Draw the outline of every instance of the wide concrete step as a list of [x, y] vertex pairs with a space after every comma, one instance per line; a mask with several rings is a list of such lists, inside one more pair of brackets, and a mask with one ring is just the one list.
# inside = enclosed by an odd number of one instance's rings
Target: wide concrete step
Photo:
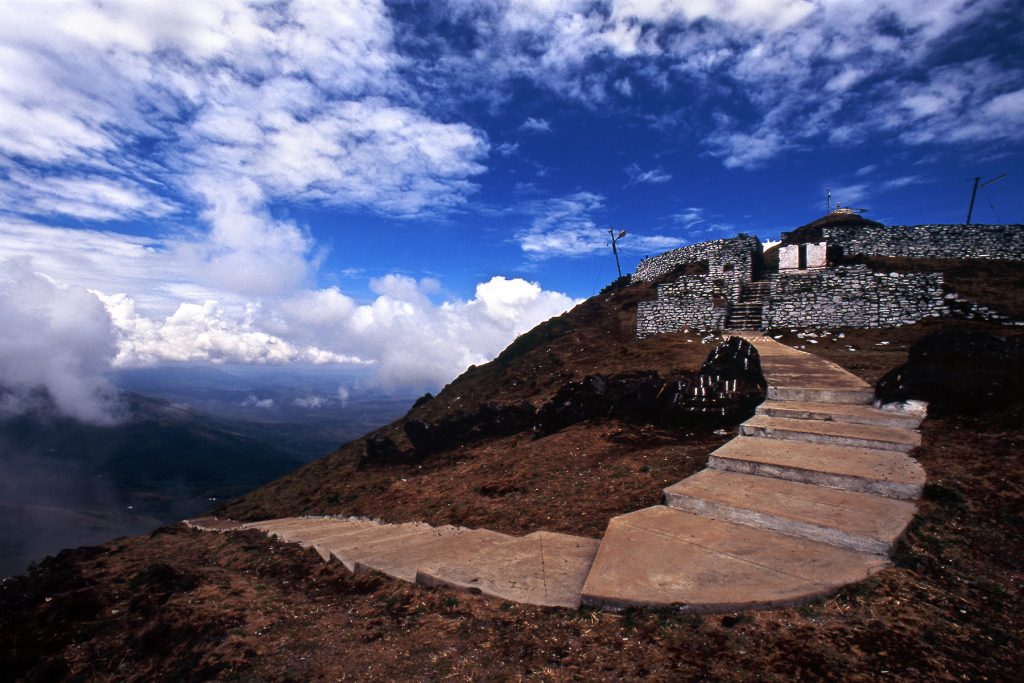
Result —
[[352, 534], [321, 538], [309, 544], [322, 558], [339, 562], [349, 570], [354, 572], [356, 562], [384, 551], [408, 545], [430, 537], [436, 529], [425, 524], [410, 523], [408, 524], [384, 524]]
[[714, 469], [706, 469], [665, 489], [666, 505], [693, 513], [771, 530], [868, 553], [886, 554], [900, 537], [915, 513], [915, 506], [909, 502], [870, 494], [845, 491], [808, 484]]
[[372, 570], [408, 582], [415, 582], [418, 570], [423, 567], [445, 562], [472, 563], [491, 552], [495, 546], [512, 541], [514, 537], [484, 529], [469, 529], [461, 527], [444, 526], [434, 528], [430, 532], [411, 538], [404, 538], [398, 543], [377, 547], [367, 554], [361, 554], [351, 562], [355, 573]]
[[924, 417], [881, 410], [868, 405], [787, 401], [767, 401], [758, 406], [756, 414], [794, 419], [809, 419], [872, 425], [909, 429], [917, 429]]
[[887, 558], [760, 528], [756, 528], [665, 506], [656, 506], [611, 519], [582, 592], [583, 603], [612, 609], [634, 606], [672, 607], [689, 612], [717, 612], [789, 606], [829, 595], [843, 585], [859, 581], [887, 565]]
[[[836, 388], [824, 386], [780, 386], [768, 385], [767, 398], [774, 401], [789, 401], [846, 404], [870, 404], [874, 398], [874, 390], [869, 388]], [[766, 376], [770, 377], [770, 373], [766, 372]]]
[[740, 425], [740, 434], [744, 436], [803, 441], [841, 446], [847, 446], [907, 452], [920, 445], [921, 439], [919, 432], [898, 428], [816, 420], [794, 419], [756, 415]]
[[330, 523], [305, 526], [300, 526], [274, 530], [268, 533], [272, 536], [284, 541], [298, 543], [304, 547], [311, 547], [314, 542], [329, 536], [335, 536], [341, 533], [353, 533], [363, 531], [369, 531], [382, 527], [379, 523], [369, 520], [359, 520], [337, 519]]
[[920, 464], [902, 452], [886, 450], [838, 446], [806, 442], [738, 436], [711, 454], [707, 465], [712, 468], [812, 484], [850, 491], [875, 494], [905, 500], [914, 500], [919, 497], [925, 482], [925, 473]]
[[283, 531], [303, 527], [314, 527], [320, 525], [327, 525], [337, 523], [340, 518], [324, 516], [318, 516], [314, 517], [295, 517], [271, 519], [253, 522], [242, 523], [241, 528], [246, 529], [254, 529], [262, 531], [269, 534], [274, 535], [279, 531]]
[[577, 608], [580, 604], [581, 592], [600, 544], [599, 540], [548, 532], [536, 532], [487, 548], [486, 552], [464, 558], [457, 555], [420, 568], [416, 575], [416, 582], [428, 586], [444, 586], [512, 601], [538, 605]]

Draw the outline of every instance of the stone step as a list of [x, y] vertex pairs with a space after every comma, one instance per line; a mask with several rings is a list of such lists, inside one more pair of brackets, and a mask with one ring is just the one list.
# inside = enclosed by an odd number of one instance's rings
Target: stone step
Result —
[[469, 558], [454, 556], [450, 559], [420, 568], [416, 577], [417, 583], [428, 586], [443, 586], [512, 601], [538, 605], [577, 608], [580, 603], [581, 592], [600, 544], [599, 540], [548, 532], [537, 532], [496, 545]]
[[[314, 533], [305, 533], [290, 540], [305, 548], [315, 548], [325, 561], [330, 559], [330, 547], [338, 547], [348, 542], [356, 542], [361, 539], [371, 539], [377, 536], [377, 530], [383, 527], [399, 527], [407, 530], [430, 529], [429, 525], [410, 524], [400, 525], [393, 525], [374, 522], [369, 522], [362, 524], [336, 525], [332, 527], [325, 527], [318, 530]], [[408, 528], [413, 525], [413, 529]]]
[[741, 524], [763, 528], [867, 553], [886, 554], [902, 534], [915, 512], [915, 506], [909, 502], [870, 494], [838, 490], [815, 485], [714, 469], [706, 469], [665, 489], [666, 505], [693, 513]]
[[826, 445], [806, 442], [738, 436], [711, 454], [707, 465], [712, 468], [812, 484], [850, 491], [868, 493], [906, 500], [914, 500], [920, 496], [926, 476], [921, 465], [907, 455], [897, 451]]
[[272, 536], [279, 537], [279, 533], [285, 533], [291, 530], [310, 529], [336, 524], [340, 518], [328, 517], [296, 517], [292, 518], [273, 519], [247, 523], [243, 524], [243, 528], [260, 530]]
[[353, 571], [357, 573], [372, 570], [408, 582], [415, 582], [419, 568], [447, 561], [473, 562], [483, 555], [490, 552], [495, 545], [510, 542], [514, 537], [484, 529], [474, 530], [461, 527], [435, 527], [431, 532], [412, 539], [404, 539], [401, 543], [376, 549], [372, 554], [361, 556], [353, 562]]
[[874, 398], [874, 390], [869, 388], [833, 388], [825, 386], [778, 386], [768, 385], [767, 398], [774, 401], [785, 401], [848, 404], [870, 404]]
[[791, 401], [767, 401], [758, 406], [756, 414], [794, 419], [809, 419], [914, 429], [918, 428], [924, 417], [882, 410], [867, 405], [805, 402]]
[[666, 506], [655, 506], [611, 519], [583, 589], [582, 600], [586, 604], [616, 609], [638, 606], [670, 607], [689, 612], [719, 612], [790, 606], [828, 595], [844, 585], [862, 580], [887, 565], [886, 558], [776, 532], [698, 515]]
[[340, 533], [349, 533], [354, 531], [378, 528], [380, 524], [367, 520], [333, 520], [332, 523], [307, 526], [300, 526], [272, 531], [270, 535], [284, 541], [298, 543], [304, 547], [310, 547], [314, 541], [329, 536], [334, 536]]
[[740, 434], [746, 436], [803, 441], [825, 444], [907, 452], [920, 445], [921, 440], [920, 433], [908, 429], [817, 420], [804, 420], [756, 415], [740, 425]]
[[338, 561], [347, 569], [354, 572], [356, 562], [393, 548], [405, 547], [422, 539], [430, 537], [434, 529], [428, 525], [419, 523], [408, 524], [381, 524], [360, 534], [346, 536], [341, 538], [322, 539], [311, 545], [324, 559]]

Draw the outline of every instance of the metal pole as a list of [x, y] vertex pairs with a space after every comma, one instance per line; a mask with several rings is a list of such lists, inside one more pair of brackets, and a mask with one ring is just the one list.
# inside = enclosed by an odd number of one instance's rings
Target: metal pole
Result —
[[966, 225], [970, 225], [977, 190], [979, 185], [980, 177], [975, 177], [972, 192], [969, 208], [966, 220]]
[[618, 274], [618, 277], [621, 278], [622, 276], [620, 264], [618, 254], [617, 255], [616, 237], [614, 232], [614, 228], [609, 228], [609, 232], [611, 236], [613, 251], [615, 257]]

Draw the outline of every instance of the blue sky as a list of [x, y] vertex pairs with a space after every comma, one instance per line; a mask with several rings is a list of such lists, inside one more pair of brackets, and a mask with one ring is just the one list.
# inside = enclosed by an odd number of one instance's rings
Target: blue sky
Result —
[[79, 416], [103, 415], [104, 369], [184, 362], [323, 363], [373, 366], [382, 385], [436, 388], [471, 363], [484, 362], [519, 333], [591, 294], [616, 276], [605, 229], [625, 229], [623, 268], [672, 247], [747, 232], [769, 240], [824, 213], [826, 187], [836, 200], [888, 224], [963, 221], [973, 176], [1008, 176], [984, 189], [975, 208], [975, 222], [1024, 221], [1024, 5], [991, 0], [827, 1], [823, 0], [432, 2], [210, 0], [204, 3], [10, 0], [0, 5], [0, 247], [4, 284], [0, 300], [0, 383], [9, 386], [45, 385]]

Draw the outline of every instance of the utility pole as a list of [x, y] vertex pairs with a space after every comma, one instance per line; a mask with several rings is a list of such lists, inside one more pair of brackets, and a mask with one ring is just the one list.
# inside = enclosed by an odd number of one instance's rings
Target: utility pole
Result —
[[827, 191], [827, 213], [831, 213], [831, 193], [830, 189], [827, 188], [826, 193]]
[[979, 185], [981, 177], [975, 177], [968, 211], [966, 221], [966, 225], [970, 225], [977, 191], [980, 187], [982, 188], [1006, 176], [1006, 174], [1002, 174]]
[[611, 241], [615, 258], [619, 278], [622, 277], [621, 267], [617, 251], [617, 241], [623, 238], [627, 234], [625, 230], [620, 230], [617, 235], [611, 226], [608, 230], [611, 237]]

